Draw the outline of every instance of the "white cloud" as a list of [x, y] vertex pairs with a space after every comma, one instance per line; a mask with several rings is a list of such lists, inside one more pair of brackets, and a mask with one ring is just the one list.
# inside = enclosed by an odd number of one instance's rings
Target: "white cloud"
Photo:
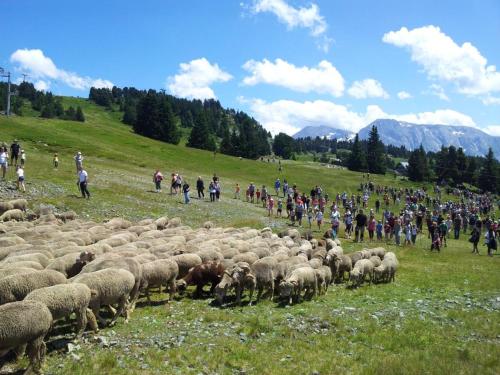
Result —
[[284, 0], [253, 0], [253, 4], [250, 6], [250, 10], [255, 14], [267, 12], [274, 14], [280, 22], [286, 25], [288, 29], [301, 28], [309, 29], [311, 35], [316, 38], [318, 47], [327, 53], [332, 40], [325, 35], [328, 27], [328, 25], [324, 18], [320, 13], [320, 9], [315, 3], [311, 3], [309, 7], [293, 7]]
[[262, 83], [285, 87], [295, 91], [309, 93], [307, 92], [326, 93], [338, 97], [343, 96], [344, 86], [344, 79], [337, 69], [329, 62], [325, 60], [321, 61], [316, 67], [298, 67], [281, 59], [277, 59], [273, 62], [266, 59], [261, 61], [249, 60], [242, 67], [252, 75], [243, 78], [243, 84], [253, 86]]
[[481, 128], [487, 133], [493, 136], [497, 136], [500, 137], [500, 125], [492, 125]]
[[34, 84], [35, 89], [41, 91], [48, 91], [50, 87], [50, 82], [42, 80], [37, 80]]
[[10, 62], [17, 65], [16, 69], [28, 73], [32, 78], [37, 79], [40, 87], [50, 88], [50, 80], [59, 81], [73, 88], [81, 90], [89, 89], [91, 87], [106, 87], [111, 88], [114, 84], [107, 80], [99, 79], [95, 79], [88, 77], [82, 77], [75, 73], [66, 71], [58, 68], [50, 58], [44, 55], [43, 51], [39, 49], [18, 49], [10, 56]]
[[400, 100], [404, 100], [412, 98], [412, 95], [409, 93], [405, 91], [401, 91], [397, 93], [397, 95]]
[[451, 38], [441, 31], [439, 27], [430, 25], [410, 30], [403, 26], [399, 31], [390, 31], [383, 36], [383, 41], [398, 47], [406, 47], [411, 51], [411, 59], [422, 66], [430, 79], [434, 79], [454, 84], [460, 93], [471, 95], [477, 95], [500, 91], [500, 74], [494, 65], [487, 65], [487, 60], [474, 45], [469, 42], [459, 45]]
[[424, 91], [424, 93], [436, 96], [442, 100], [446, 101], [450, 101], [449, 97], [446, 94], [443, 87], [437, 84], [431, 84], [429, 87], [428, 91]]
[[179, 73], [167, 79], [167, 85], [170, 92], [174, 95], [181, 97], [200, 99], [209, 99], [216, 98], [214, 91], [210, 87], [213, 83], [222, 82], [226, 82], [233, 78], [231, 75], [219, 68], [218, 64], [212, 64], [205, 58], [199, 58], [187, 63], [181, 63]]
[[489, 95], [482, 99], [482, 103], [486, 105], [500, 105], [500, 97], [496, 97]]
[[419, 124], [434, 124], [474, 126], [476, 125], [470, 116], [449, 109], [437, 110], [433, 112], [412, 113], [399, 115], [385, 113], [378, 105], [368, 105], [364, 113], [353, 112], [346, 106], [323, 100], [300, 102], [288, 100], [280, 100], [269, 103], [260, 99], [250, 100], [250, 113], [272, 133], [276, 134], [282, 131], [292, 135], [305, 126], [315, 126], [324, 125], [355, 132], [377, 119], [388, 118]]
[[384, 90], [380, 82], [376, 80], [372, 79], [365, 79], [362, 81], [355, 81], [352, 85], [348, 90], [348, 94], [353, 97], [357, 99], [376, 98], [388, 98], [389, 94]]

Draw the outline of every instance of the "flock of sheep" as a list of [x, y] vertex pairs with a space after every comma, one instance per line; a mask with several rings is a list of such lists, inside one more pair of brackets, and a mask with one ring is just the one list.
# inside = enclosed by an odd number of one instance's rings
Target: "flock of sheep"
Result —
[[[44, 340], [56, 321], [76, 314], [76, 336], [80, 337], [88, 324], [96, 333], [100, 327], [114, 324], [122, 315], [127, 323], [139, 298], [145, 295], [148, 301], [153, 287], [161, 294], [163, 287], [167, 288], [171, 300], [175, 293], [183, 294], [188, 286], [195, 285], [195, 295], [211, 294], [220, 305], [227, 303], [231, 294], [235, 294], [235, 303], [240, 304], [246, 290], [250, 305], [264, 296], [285, 303], [291, 303], [325, 293], [332, 282], [343, 282], [347, 276], [351, 286], [358, 286], [365, 282], [388, 282], [393, 280], [398, 264], [396, 255], [381, 248], [367, 249], [345, 255], [338, 240], [304, 240], [296, 229], [289, 229], [277, 236], [268, 227], [261, 230], [246, 228], [219, 228], [208, 222], [201, 228], [193, 229], [182, 224], [179, 218], [146, 219], [134, 224], [119, 217], [103, 223], [79, 220], [73, 212], [56, 215], [49, 209], [42, 209], [25, 222], [27, 202], [23, 200], [0, 203], [0, 271], [0, 358], [13, 349], [18, 356], [26, 351], [32, 368], [36, 371], [40, 369], [46, 350]], [[101, 315], [104, 308], [112, 319], [107, 321]], [[204, 285], [210, 285], [209, 292], [203, 290]]]

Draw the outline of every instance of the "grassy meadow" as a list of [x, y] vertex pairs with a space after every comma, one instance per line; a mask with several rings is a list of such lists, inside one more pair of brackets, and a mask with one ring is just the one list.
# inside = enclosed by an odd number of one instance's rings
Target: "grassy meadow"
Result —
[[[429, 253], [430, 243], [425, 233], [419, 236], [415, 247], [396, 247], [392, 244], [356, 244], [341, 237], [342, 247], [348, 252], [371, 246], [382, 245], [397, 254], [400, 264], [395, 284], [364, 285], [353, 291], [342, 285], [332, 285], [326, 295], [289, 307], [281, 307], [267, 300], [256, 305], [222, 309], [211, 305], [211, 299], [178, 298], [165, 306], [162, 302], [166, 295], [158, 297], [152, 306], [139, 305], [127, 325], [120, 319], [115, 327], [104, 329], [97, 335], [89, 334], [69, 349], [51, 342], [44, 371], [51, 374], [394, 374], [500, 374], [500, 256], [485, 257], [486, 249], [481, 245], [481, 256], [473, 256], [465, 234], [458, 240], [450, 240], [441, 253]], [[271, 227], [277, 231], [287, 225], [284, 219], [268, 218], [263, 207], [232, 199], [234, 185], [239, 182], [243, 192], [250, 181], [271, 188], [277, 176], [307, 192], [318, 183], [333, 197], [338, 192], [354, 193], [362, 180], [361, 174], [339, 169], [327, 168], [306, 159], [283, 162], [283, 172], [279, 173], [277, 163], [246, 160], [158, 142], [133, 134], [131, 128], [120, 123], [121, 113], [107, 111], [82, 99], [64, 98], [64, 105], [81, 105], [86, 117], [85, 123], [27, 117], [0, 118], [0, 140], [9, 144], [15, 138], [19, 139], [27, 154], [26, 181], [32, 205], [51, 204], [61, 211], [73, 209], [82, 217], [98, 221], [117, 216], [133, 220], [164, 215], [181, 217], [184, 223], [196, 227], [208, 219], [222, 226]], [[223, 190], [221, 202], [213, 203], [192, 199], [192, 205], [183, 205], [180, 196], [169, 196], [168, 177], [173, 170], [188, 178], [194, 197], [196, 177], [202, 175], [206, 184], [214, 173], [220, 176]], [[73, 155], [80, 150], [85, 157], [84, 165], [89, 173], [91, 200], [79, 199]], [[412, 183], [387, 176], [371, 176], [375, 184], [410, 187]], [[152, 174], [157, 167], [167, 176], [161, 195], [153, 192]], [[57, 171], [51, 165], [54, 152], [59, 154], [60, 165]], [[26, 364], [25, 360], [19, 364], [10, 364], [7, 372]], [[7, 177], [14, 181], [14, 172], [11, 168]]]

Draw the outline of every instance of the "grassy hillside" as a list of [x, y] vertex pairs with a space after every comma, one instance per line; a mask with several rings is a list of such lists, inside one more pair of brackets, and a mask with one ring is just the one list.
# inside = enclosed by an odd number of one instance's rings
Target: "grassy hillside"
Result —
[[[451, 240], [441, 254], [428, 252], [429, 242], [425, 235], [419, 237], [416, 247], [396, 248], [393, 244], [383, 245], [397, 253], [401, 267], [394, 284], [364, 286], [356, 290], [346, 289], [344, 285], [332, 286], [327, 296], [284, 309], [267, 301], [251, 307], [221, 309], [211, 306], [208, 300], [180, 299], [169, 304], [137, 308], [127, 326], [120, 319], [116, 327], [105, 329], [96, 337], [89, 335], [68, 353], [51, 345], [45, 370], [52, 374], [158, 374], [332, 374], [336, 373], [395, 374], [500, 374], [500, 327], [499, 256], [485, 257], [485, 248], [481, 246], [482, 256], [472, 256], [465, 235], [460, 241]], [[88, 122], [81, 123], [25, 117], [0, 118], [0, 141], [20, 140], [27, 153], [26, 174], [33, 203], [52, 203], [60, 209], [73, 209], [82, 216], [98, 220], [116, 216], [138, 219], [163, 215], [180, 216], [187, 225], [196, 226], [208, 219], [225, 226], [284, 227], [285, 220], [268, 219], [263, 209], [231, 198], [234, 185], [239, 182], [244, 189], [249, 182], [271, 185], [279, 174], [277, 164], [235, 158], [158, 142], [134, 135], [129, 127], [119, 123], [120, 113], [106, 111], [82, 99], [64, 98], [64, 105], [81, 105]], [[167, 175], [174, 170], [186, 176], [193, 187], [196, 176], [201, 175], [207, 180], [216, 172], [221, 178], [224, 191], [222, 201], [214, 204], [194, 199], [189, 207], [181, 204], [179, 197], [168, 196], [166, 186], [162, 194], [153, 194], [152, 173], [157, 166]], [[322, 185], [331, 196], [342, 191], [355, 192], [361, 180], [360, 174], [338, 169], [329, 169], [309, 161], [285, 162], [282, 177], [308, 191], [316, 184]], [[92, 199], [88, 201], [78, 198], [73, 154], [79, 150], [85, 155], [84, 164], [90, 175]], [[408, 182], [396, 180], [391, 176], [375, 176], [375, 183], [395, 186], [412, 186]], [[361, 249], [364, 245], [341, 239], [345, 252]], [[53, 152], [59, 152], [61, 166], [56, 172], [51, 166]], [[11, 169], [9, 179], [15, 178]]]

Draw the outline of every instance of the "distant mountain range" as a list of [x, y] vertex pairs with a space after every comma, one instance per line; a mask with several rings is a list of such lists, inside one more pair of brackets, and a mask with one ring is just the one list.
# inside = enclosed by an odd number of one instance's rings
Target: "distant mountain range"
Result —
[[[485, 155], [490, 147], [492, 148], [496, 158], [500, 158], [500, 137], [491, 136], [480, 130], [475, 128], [464, 126], [438, 125], [431, 124], [427, 125], [416, 124], [390, 119], [378, 119], [359, 131], [359, 135], [360, 139], [367, 139], [370, 131], [374, 124], [377, 128], [382, 142], [387, 145], [401, 146], [403, 145], [408, 149], [412, 150], [419, 147], [421, 143], [426, 151], [438, 151], [442, 145], [447, 147], [452, 145], [456, 147], [462, 147], [465, 153], [469, 155]], [[325, 126], [315, 127], [307, 126], [292, 137], [297, 138], [308, 136], [314, 137], [319, 136], [321, 137], [350, 139], [352, 136], [350, 132]], [[301, 134], [308, 134], [304, 136]]]
[[305, 138], [309, 137], [313, 138], [320, 137], [325, 137], [328, 139], [332, 139], [345, 140], [353, 138], [355, 135], [355, 133], [348, 131], [340, 129], [333, 128], [328, 126], [308, 126], [305, 127], [295, 134], [293, 136], [294, 139]]

